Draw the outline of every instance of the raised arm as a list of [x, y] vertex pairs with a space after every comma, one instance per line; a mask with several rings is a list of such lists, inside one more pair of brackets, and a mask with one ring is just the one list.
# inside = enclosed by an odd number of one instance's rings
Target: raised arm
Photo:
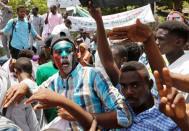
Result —
[[45, 24], [49, 24], [48, 23], [49, 11], [49, 9], [47, 12], [47, 16], [45, 20]]
[[155, 42], [154, 36], [152, 31], [150, 27], [147, 25], [141, 23], [139, 19], [137, 19], [136, 24], [129, 26], [122, 27], [116, 28], [113, 29], [113, 31], [108, 33], [108, 34], [112, 40], [119, 39], [125, 39], [119, 44], [125, 44], [128, 42], [143, 42], [145, 52], [147, 56], [149, 63], [151, 67], [152, 71], [157, 70], [160, 74], [163, 79], [162, 75], [162, 68], [166, 66], [166, 65], [163, 59]]
[[98, 48], [97, 48], [101, 62], [104, 67], [114, 86], [116, 86], [118, 84], [119, 78], [119, 70], [113, 58], [113, 56], [110, 48], [107, 39], [104, 27], [103, 21], [101, 16], [100, 9], [96, 9], [90, 4], [89, 12], [96, 22], [97, 26], [97, 40]]
[[[149, 63], [151, 67], [152, 71], [157, 70], [160, 74], [161, 80], [164, 80], [163, 77], [162, 71], [163, 67], [166, 67], [166, 65], [156, 44], [155, 41], [153, 33], [150, 27], [144, 24], [143, 24], [138, 20], [137, 19], [136, 24], [129, 26], [114, 28], [113, 31], [108, 33], [111, 39], [123, 39], [128, 38], [120, 43], [120, 44], [124, 44], [128, 42], [143, 42], [145, 52], [147, 56]], [[170, 76], [172, 80], [174, 86], [180, 90], [187, 92], [189, 92], [189, 86], [188, 88], [189, 82], [189, 77], [187, 76], [182, 75], [170, 72]]]

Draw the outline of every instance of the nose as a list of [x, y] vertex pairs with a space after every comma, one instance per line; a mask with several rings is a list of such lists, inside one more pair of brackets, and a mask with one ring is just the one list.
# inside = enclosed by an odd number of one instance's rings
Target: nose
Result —
[[69, 55], [66, 51], [62, 51], [61, 56], [63, 58], [70, 56]]
[[128, 86], [126, 92], [127, 95], [133, 95], [134, 93], [134, 91], [132, 87], [130, 86]]

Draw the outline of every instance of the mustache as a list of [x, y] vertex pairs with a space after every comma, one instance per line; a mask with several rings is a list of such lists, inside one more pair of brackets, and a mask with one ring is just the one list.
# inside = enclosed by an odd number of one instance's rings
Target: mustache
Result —
[[126, 100], [131, 100], [138, 101], [138, 99], [134, 97], [130, 96], [128, 96], [127, 95]]

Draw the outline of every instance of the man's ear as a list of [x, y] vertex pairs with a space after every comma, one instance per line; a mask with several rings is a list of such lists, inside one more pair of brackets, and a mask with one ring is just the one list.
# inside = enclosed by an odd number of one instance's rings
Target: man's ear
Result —
[[123, 57], [122, 59], [121, 57], [120, 64], [123, 65], [126, 61], [127, 63], [128, 58], [127, 60], [127, 57]]
[[183, 48], [185, 44], [184, 39], [182, 38], [177, 38], [175, 43], [177, 47], [179, 47]]

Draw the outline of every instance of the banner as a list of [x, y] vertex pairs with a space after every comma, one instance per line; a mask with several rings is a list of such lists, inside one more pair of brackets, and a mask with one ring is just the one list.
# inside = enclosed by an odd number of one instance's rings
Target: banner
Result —
[[[141, 22], [144, 23], [155, 22], [154, 17], [152, 13], [150, 5], [147, 5], [136, 9], [124, 12], [112, 15], [102, 16], [105, 28], [106, 29], [111, 29], [115, 27], [126, 26], [133, 24], [135, 24], [137, 18], [140, 19]], [[87, 30], [87, 31], [91, 31], [96, 30], [96, 24], [93, 18], [91, 17], [79, 17], [69, 16], [70, 21], [71, 19], [72, 25], [72, 31], [77, 31], [80, 29], [78, 28], [83, 28]]]
[[79, 0], [48, 0], [47, 3], [48, 7], [50, 7], [52, 5], [56, 5], [60, 4], [60, 8], [64, 8], [72, 6], [80, 5], [80, 4]]

